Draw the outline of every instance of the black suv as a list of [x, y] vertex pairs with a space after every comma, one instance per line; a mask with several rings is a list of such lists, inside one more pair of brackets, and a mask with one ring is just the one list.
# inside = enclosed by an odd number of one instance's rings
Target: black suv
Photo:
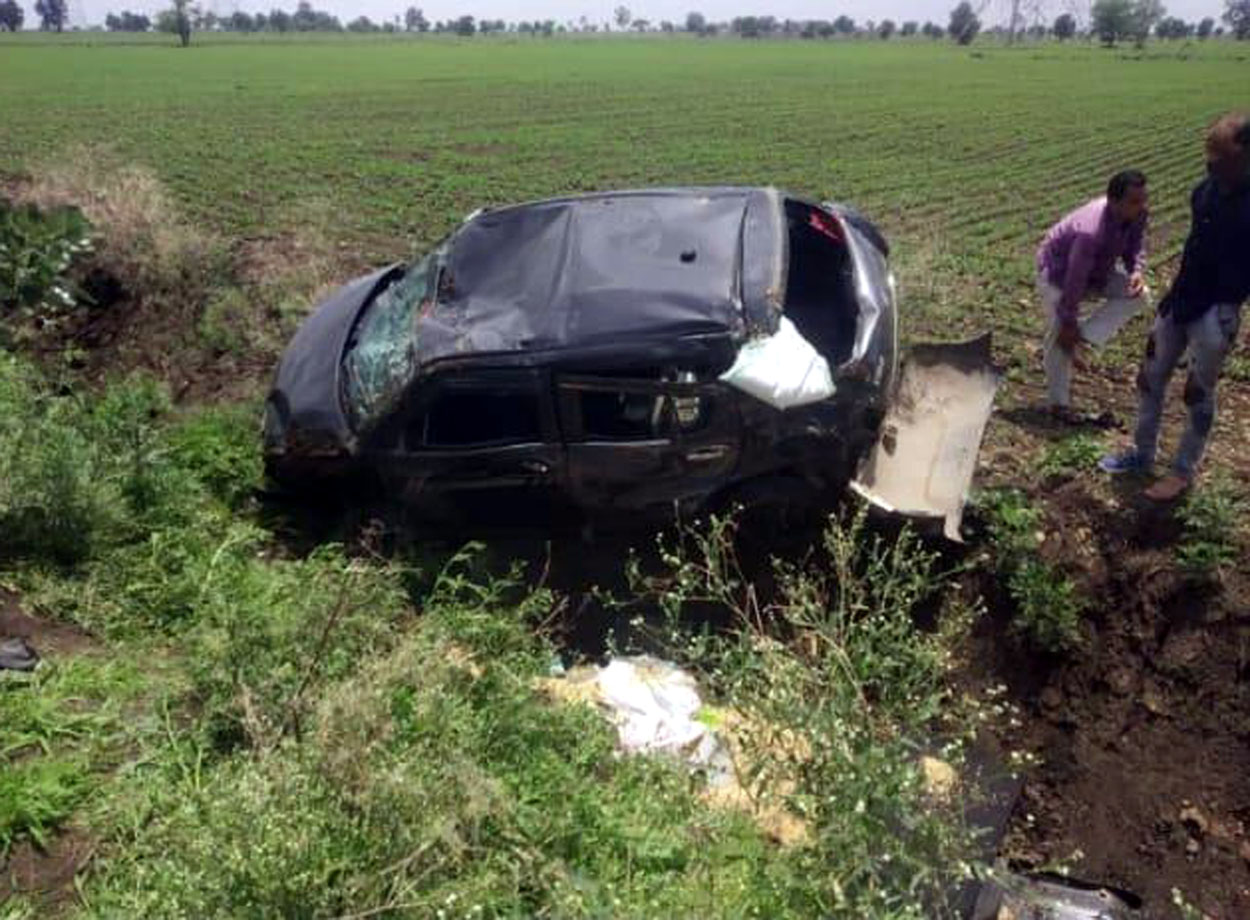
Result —
[[[886, 242], [873, 225], [849, 208], [803, 200], [773, 188], [643, 189], [556, 199], [476, 212], [429, 254], [409, 265], [391, 266], [345, 285], [310, 316], [287, 347], [266, 405], [264, 441], [268, 472], [283, 487], [322, 490], [339, 477], [362, 475], [421, 516], [452, 521], [514, 514], [539, 523], [565, 511], [588, 517], [695, 511], [753, 493], [785, 494], [789, 486], [841, 487], [876, 438], [897, 368], [897, 317]], [[726, 375], [746, 345], [777, 335], [784, 325], [794, 331], [824, 383], [785, 403], [749, 394]], [[795, 372], [774, 360], [763, 374]]]

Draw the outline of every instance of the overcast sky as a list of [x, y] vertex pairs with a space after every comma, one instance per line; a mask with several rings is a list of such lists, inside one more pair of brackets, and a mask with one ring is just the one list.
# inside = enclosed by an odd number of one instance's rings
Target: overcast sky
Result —
[[[739, 15], [770, 14], [782, 19], [833, 19], [844, 13], [859, 21], [888, 19], [945, 22], [956, 0], [827, 0], [818, 3], [811, 0], [523, 0], [313, 0], [314, 7], [332, 12], [345, 22], [362, 14], [379, 21], [401, 13], [410, 4], [421, 8], [430, 21], [447, 19], [462, 14], [509, 21], [552, 18], [559, 22], [576, 21], [582, 16], [596, 23], [611, 21], [613, 8], [622, 1], [635, 17], [680, 22], [694, 8], [713, 21], [727, 21]], [[169, 5], [168, 0], [68, 0], [71, 22], [101, 23], [106, 13], [127, 9], [149, 13]], [[1223, 7], [1221, 0], [1165, 0], [1169, 13], [1193, 22], [1210, 15], [1218, 20]], [[239, 9], [251, 12], [278, 7], [293, 9], [298, 0], [200, 0], [206, 8], [227, 15]], [[1079, 18], [1087, 18], [1089, 0], [1045, 0], [1041, 5], [1047, 22], [1063, 11], [1076, 11]], [[1006, 19], [1011, 0], [991, 0], [982, 18], [989, 25]], [[27, 27], [37, 24], [33, 0], [19, 0], [27, 9]], [[1030, 0], [1023, 0], [1022, 7], [1030, 8]]]

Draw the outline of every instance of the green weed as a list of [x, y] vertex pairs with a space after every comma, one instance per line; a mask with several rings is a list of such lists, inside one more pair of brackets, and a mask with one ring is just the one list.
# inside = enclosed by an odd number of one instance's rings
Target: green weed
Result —
[[0, 907], [0, 920], [31, 920], [39, 916], [36, 906], [29, 898], [16, 896], [6, 900]]
[[219, 353], [243, 354], [249, 343], [249, 319], [255, 309], [245, 293], [235, 288], [227, 288], [216, 293], [207, 303], [197, 328], [200, 339], [210, 350]]
[[1068, 650], [1079, 644], [1081, 638], [1080, 623], [1086, 605], [1075, 584], [1052, 566], [1036, 558], [1020, 559], [1008, 579], [1008, 587], [1018, 606], [1014, 618], [1014, 628], [1022, 635], [1042, 649], [1053, 652]]
[[1098, 460], [1105, 452], [1105, 446], [1101, 438], [1089, 434], [1078, 433], [1054, 442], [1048, 445], [1037, 467], [1038, 473], [1043, 477], [1071, 477], [1079, 473], [1093, 470]]
[[1074, 648], [1081, 640], [1080, 624], [1086, 603], [1073, 581], [1038, 555], [1038, 531], [1043, 522], [1042, 512], [1030, 503], [1026, 495], [1012, 488], [986, 491], [977, 498], [988, 527], [988, 542], [995, 571], [1004, 581], [1015, 604], [1011, 626], [1018, 636], [1046, 651], [1058, 652]]
[[0, 555], [41, 555], [59, 563], [72, 563], [86, 558], [99, 532], [108, 527], [113, 518], [110, 506], [111, 493], [101, 485], [101, 467], [107, 463], [85, 429], [83, 405], [73, 396], [57, 396], [39, 380], [31, 368], [6, 353], [0, 353], [0, 414], [8, 421], [0, 431]]
[[1247, 503], [1227, 478], [1217, 478], [1191, 491], [1177, 511], [1183, 526], [1182, 537], [1177, 547], [1177, 559], [1183, 571], [1197, 578], [1217, 578], [1241, 557], [1239, 532], [1245, 517]]
[[29, 313], [54, 314], [74, 306], [83, 296], [69, 276], [71, 265], [91, 249], [91, 226], [78, 210], [71, 208], [63, 208], [43, 213], [33, 206], [13, 206], [0, 197], [0, 309], [19, 310]]
[[[750, 789], [762, 802], [773, 802], [803, 821], [811, 835], [799, 858], [772, 882], [778, 912], [839, 917], [925, 917], [937, 915], [961, 872], [967, 843], [953, 817], [926, 795], [917, 757], [938, 732], [956, 740], [960, 734], [961, 712], [943, 688], [947, 660], [940, 636], [919, 630], [913, 617], [918, 606], [944, 584], [933, 555], [909, 532], [892, 541], [870, 532], [861, 513], [846, 520], [831, 519], [824, 536], [822, 555], [802, 565], [778, 565], [778, 597], [764, 600], [743, 574], [734, 550], [734, 522], [720, 519], [685, 533], [680, 544], [664, 546], [665, 574], [644, 578], [635, 570], [635, 588], [658, 601], [673, 623], [688, 604], [713, 602], [730, 608], [739, 627], [730, 635], [704, 634], [691, 638], [678, 626], [671, 635], [672, 652], [708, 676], [720, 703], [740, 713], [755, 729], [744, 744]], [[958, 763], [958, 740], [948, 746], [944, 755]]]
[[4, 855], [20, 836], [27, 835], [38, 845], [45, 845], [48, 833], [68, 817], [87, 791], [86, 773], [82, 766], [71, 761], [38, 759], [6, 764], [0, 775], [0, 855]]
[[11, 422], [0, 431], [0, 553], [66, 565], [81, 564], [104, 547], [140, 538], [156, 527], [186, 526], [204, 493], [191, 472], [176, 465], [161, 431], [171, 407], [164, 387], [149, 379], [137, 378], [112, 385], [98, 400], [55, 390], [18, 358], [0, 352], [0, 412]]
[[208, 407], [189, 417], [178, 420], [167, 432], [171, 457], [178, 466], [191, 474], [212, 496], [232, 509], [241, 509], [253, 495], [262, 482], [263, 464], [258, 444], [259, 432], [259, 411], [250, 404]]
[[113, 766], [127, 738], [137, 729], [134, 720], [127, 718], [127, 710], [149, 686], [149, 679], [124, 656], [105, 659], [92, 656], [66, 660], [47, 660], [20, 686], [0, 687], [0, 853], [21, 837], [30, 837], [38, 844], [101, 784], [101, 775]]
[[1241, 383], [1250, 382], [1250, 357], [1243, 350], [1228, 356], [1224, 369], [1224, 375], [1227, 379]]

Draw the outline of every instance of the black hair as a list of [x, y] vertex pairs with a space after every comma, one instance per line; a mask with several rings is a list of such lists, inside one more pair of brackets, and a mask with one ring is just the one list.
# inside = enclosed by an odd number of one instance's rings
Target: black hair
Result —
[[1120, 201], [1130, 189], [1143, 187], [1148, 183], [1145, 174], [1137, 170], [1124, 170], [1115, 174], [1110, 180], [1107, 187], [1107, 198], [1111, 201]]

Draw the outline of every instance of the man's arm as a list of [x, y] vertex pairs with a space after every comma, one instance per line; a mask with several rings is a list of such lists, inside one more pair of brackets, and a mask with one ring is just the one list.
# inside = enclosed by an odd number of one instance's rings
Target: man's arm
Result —
[[[1242, 254], [1236, 263], [1239, 268], [1236, 297], [1239, 304], [1244, 304], [1250, 297], [1250, 213], [1245, 213], [1239, 227], [1244, 231], [1235, 242], [1234, 251]], [[1250, 202], [1245, 202], [1243, 206], [1250, 212]]]
[[1198, 183], [1191, 193], [1191, 218], [1190, 229], [1183, 246], [1179, 267], [1168, 291], [1158, 304], [1157, 312], [1167, 316], [1171, 311], [1174, 304], [1184, 298], [1186, 290], [1194, 285], [1195, 279], [1193, 264], [1196, 257], [1196, 231], [1201, 218], [1202, 195], [1207, 183]]
[[1125, 267], [1129, 275], [1126, 293], [1130, 297], [1139, 297], [1145, 292], [1145, 280], [1144, 276], [1146, 261], [1145, 232], [1147, 219], [1144, 215], [1130, 227], [1126, 235], [1122, 256]]
[[1135, 222], [1130, 228], [1126, 236], [1123, 257], [1124, 264], [1130, 275], [1143, 275], [1146, 265], [1146, 251], [1145, 238], [1146, 220], [1142, 219]]
[[1057, 306], [1057, 314], [1061, 326], [1076, 326], [1079, 304], [1084, 299], [1095, 258], [1095, 242], [1089, 234], [1080, 233], [1074, 238], [1069, 252], [1066, 271], [1062, 286], [1061, 297]]

